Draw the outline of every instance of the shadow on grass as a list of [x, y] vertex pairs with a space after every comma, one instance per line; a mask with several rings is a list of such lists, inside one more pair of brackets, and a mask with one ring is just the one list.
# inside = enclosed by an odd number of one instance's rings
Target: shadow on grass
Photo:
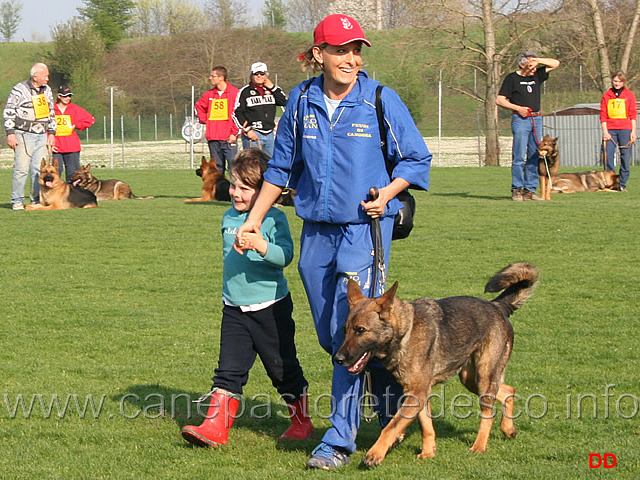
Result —
[[[173, 419], [176, 423], [178, 435], [184, 425], [200, 425], [207, 415], [208, 401], [196, 402], [204, 393], [185, 392], [155, 384], [133, 385], [127, 388], [124, 393], [112, 396], [112, 400], [119, 403], [123, 414], [129, 418], [137, 418], [141, 416], [150, 419], [162, 418], [167, 419]], [[279, 436], [290, 426], [289, 414], [285, 405], [273, 401], [266, 395], [257, 399], [251, 399], [243, 398], [233, 425], [233, 429], [246, 429], [257, 435], [271, 438], [276, 443], [278, 449], [290, 451], [297, 451], [301, 450], [309, 452], [315, 447], [324, 433], [324, 429], [316, 429], [311, 439], [300, 441], [279, 441]], [[194, 447], [185, 441], [184, 447]]]
[[448, 197], [467, 198], [482, 199], [496, 201], [511, 201], [510, 195], [504, 195], [506, 194], [492, 196], [486, 195], [479, 195], [471, 194], [468, 192], [457, 192], [453, 193], [431, 193], [431, 196]]
[[[112, 399], [120, 404], [123, 414], [131, 418], [143, 417], [151, 419], [162, 418], [175, 420], [177, 433], [186, 425], [200, 425], [207, 414], [208, 402], [196, 402], [203, 393], [185, 392], [155, 384], [129, 386], [125, 393], [113, 396]], [[243, 397], [233, 428], [250, 430], [253, 434], [268, 438], [275, 442], [277, 449], [287, 451], [304, 451], [309, 452], [319, 443], [327, 428], [317, 428], [320, 423], [326, 424], [326, 419], [313, 418], [315, 430], [311, 438], [301, 441], [279, 441], [279, 437], [290, 425], [289, 415], [285, 405], [274, 401], [266, 395], [259, 398], [250, 399]], [[477, 429], [460, 428], [458, 424], [434, 417], [433, 422], [436, 433], [436, 439], [457, 438], [471, 446], [477, 433]], [[364, 453], [376, 442], [381, 430], [376, 417], [370, 422], [362, 421], [357, 437], [358, 449]], [[407, 429], [404, 441], [393, 449], [413, 449], [417, 455], [421, 448], [421, 434], [417, 418]], [[496, 423], [493, 430], [500, 430]], [[193, 447], [185, 442], [184, 447]]]

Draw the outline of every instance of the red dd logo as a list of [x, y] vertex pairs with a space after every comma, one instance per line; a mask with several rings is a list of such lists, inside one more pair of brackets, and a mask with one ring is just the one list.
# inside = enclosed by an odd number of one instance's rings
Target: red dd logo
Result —
[[617, 462], [617, 458], [614, 454], [610, 453], [605, 453], [601, 456], [600, 454], [596, 453], [589, 453], [589, 468], [612, 468], [616, 466]]

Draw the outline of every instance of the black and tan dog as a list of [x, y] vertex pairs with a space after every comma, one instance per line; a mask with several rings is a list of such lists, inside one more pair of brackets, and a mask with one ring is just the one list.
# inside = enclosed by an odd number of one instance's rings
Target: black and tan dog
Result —
[[113, 179], [105, 180], [100, 180], [93, 176], [91, 172], [91, 165], [86, 165], [75, 171], [72, 176], [71, 181], [74, 186], [78, 186], [88, 190], [94, 193], [99, 201], [127, 199], [148, 199], [155, 198], [152, 196], [137, 197], [133, 194], [129, 185], [122, 181]]
[[592, 192], [603, 191], [619, 191], [619, 175], [612, 171], [593, 170], [591, 171], [572, 173], [563, 173], [555, 176], [552, 192], [556, 193]]
[[218, 170], [215, 159], [208, 161], [203, 155], [201, 161], [201, 166], [196, 170], [196, 174], [201, 177], [203, 182], [202, 187], [202, 192], [201, 197], [188, 199], [185, 199], [184, 202], [205, 202], [214, 200], [223, 201], [230, 201], [229, 188], [230, 183], [223, 173]]
[[53, 159], [52, 163], [49, 163], [43, 158], [41, 162], [41, 167], [39, 179], [40, 189], [40, 203], [27, 205], [26, 210], [55, 210], [75, 208], [94, 208], [98, 206], [96, 197], [92, 192], [80, 187], [74, 186], [63, 181], [58, 172], [58, 159]]
[[546, 134], [538, 146], [539, 161], [538, 163], [539, 181], [542, 200], [551, 200], [551, 187], [560, 166], [559, 155], [557, 143], [558, 138], [552, 138]]
[[334, 360], [354, 374], [360, 373], [371, 358], [380, 361], [404, 389], [405, 400], [396, 414], [364, 457], [363, 463], [368, 466], [377, 466], [383, 461], [389, 449], [417, 416], [422, 430], [422, 449], [418, 459], [434, 457], [436, 450], [435, 436], [428, 399], [433, 385], [443, 382], [457, 373], [464, 386], [479, 397], [482, 418], [476, 439], [470, 450], [479, 453], [485, 452], [494, 418], [493, 406], [496, 399], [502, 404], [503, 412], [500, 429], [508, 438], [516, 437], [513, 415], [515, 388], [503, 383], [504, 372], [512, 350], [514, 333], [508, 317], [531, 296], [538, 277], [538, 270], [529, 263], [515, 263], [500, 271], [489, 280], [485, 288], [486, 292], [504, 292], [491, 301], [469, 296], [449, 297], [437, 300], [424, 297], [409, 303], [396, 297], [397, 283], [380, 298], [365, 298], [355, 280], [348, 280], [348, 295], [349, 313], [346, 321], [344, 342], [334, 356]]

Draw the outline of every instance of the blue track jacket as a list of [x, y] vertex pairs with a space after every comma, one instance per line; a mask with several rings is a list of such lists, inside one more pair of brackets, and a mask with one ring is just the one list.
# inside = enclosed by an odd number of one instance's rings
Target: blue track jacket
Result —
[[[351, 92], [341, 101], [330, 123], [322, 90], [323, 75], [312, 79], [308, 89], [303, 94], [304, 82], [293, 89], [289, 97], [286, 110], [279, 123], [273, 156], [264, 175], [265, 180], [277, 186], [295, 188], [297, 192], [295, 203], [297, 215], [306, 221], [339, 224], [363, 224], [371, 221], [360, 204], [361, 200], [367, 200], [371, 186], [381, 188], [390, 183], [382, 153], [375, 104], [375, 91], [379, 82], [369, 79], [365, 71], [361, 71]], [[385, 87], [381, 92], [387, 138], [388, 156], [394, 165], [393, 178], [401, 177], [417, 188], [428, 190], [431, 155], [407, 108], [393, 90]], [[396, 198], [388, 203], [385, 216], [395, 215], [402, 206]]]

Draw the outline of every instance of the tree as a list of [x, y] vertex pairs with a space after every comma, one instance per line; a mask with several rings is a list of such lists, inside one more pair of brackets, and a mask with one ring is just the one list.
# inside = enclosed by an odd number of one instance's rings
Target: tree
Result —
[[319, 22], [327, 15], [328, 9], [328, 2], [325, 0], [289, 0], [288, 5], [289, 19], [288, 23], [292, 31], [307, 32], [312, 31]]
[[85, 107], [96, 114], [101, 110], [104, 91], [101, 87], [101, 73], [105, 51], [104, 43], [100, 35], [88, 22], [77, 19], [72, 19], [66, 23], [57, 25], [52, 30], [52, 49], [48, 53], [47, 63], [51, 68], [53, 74], [62, 81], [72, 85], [76, 98], [81, 100]]
[[17, 31], [20, 23], [22, 21], [21, 12], [23, 5], [17, 0], [8, 0], [10, 1], [5, 1], [0, 4], [0, 34], [5, 42], [10, 42]]
[[78, 11], [83, 18], [89, 21], [92, 25], [100, 34], [104, 42], [105, 47], [109, 50], [113, 49], [124, 36], [127, 29], [132, 23], [132, 14], [135, 4], [133, 0], [83, 0], [84, 7], [79, 7]]
[[264, 20], [265, 25], [280, 29], [284, 29], [287, 24], [286, 14], [287, 10], [282, 0], [265, 0], [264, 7], [261, 12]]
[[246, 16], [247, 6], [235, 0], [209, 0], [205, 3], [204, 12], [207, 19], [209, 26], [217, 28], [228, 29], [244, 25], [247, 23]]
[[[498, 107], [495, 103], [505, 65], [519, 52], [525, 49], [531, 50], [534, 45], [541, 47], [533, 38], [534, 33], [558, 21], [555, 17], [556, 12], [544, 7], [552, 7], [555, 0], [544, 1], [528, 0], [494, 3], [494, 0], [409, 0], [410, 5], [421, 10], [423, 15], [422, 28], [428, 25], [440, 34], [445, 34], [458, 44], [459, 53], [452, 52], [441, 67], [452, 72], [451, 77], [454, 81], [462, 68], [470, 68], [476, 71], [485, 82], [484, 88], [481, 93], [464, 86], [457, 86], [452, 81], [447, 87], [469, 96], [482, 104], [486, 123], [485, 142], [485, 166], [498, 166], [500, 153], [498, 119]], [[538, 54], [545, 55], [544, 50]]]

